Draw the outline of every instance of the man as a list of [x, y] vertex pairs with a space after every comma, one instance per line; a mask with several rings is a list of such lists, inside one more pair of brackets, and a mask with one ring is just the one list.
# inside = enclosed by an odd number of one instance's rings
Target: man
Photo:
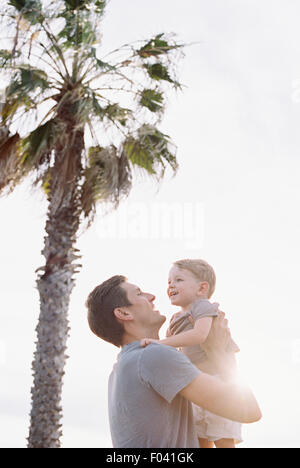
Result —
[[[232, 367], [224, 352], [230, 336], [226, 321], [222, 312], [215, 321], [205, 345], [206, 352], [221, 365], [222, 380], [201, 372], [181, 353], [174, 348], [160, 344], [154, 343], [145, 348], [140, 345], [140, 340], [145, 337], [158, 339], [160, 328], [167, 318], [157, 311], [154, 304], [155, 296], [149, 293], [144, 292], [137, 286], [128, 282], [124, 276], [114, 276], [95, 288], [90, 294], [87, 301], [89, 327], [97, 336], [117, 346], [122, 348], [109, 380], [109, 417], [113, 446], [120, 448], [195, 448], [199, 447], [194, 425], [191, 402], [196, 404], [218, 415], [244, 423], [254, 422], [260, 419], [261, 413], [255, 398], [249, 389], [242, 389], [234, 382], [231, 371]], [[219, 345], [219, 349], [215, 346], [216, 341]]]

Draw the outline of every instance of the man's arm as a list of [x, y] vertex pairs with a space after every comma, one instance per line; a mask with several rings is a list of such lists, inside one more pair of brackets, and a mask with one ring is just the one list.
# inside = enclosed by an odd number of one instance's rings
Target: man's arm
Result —
[[182, 396], [194, 403], [220, 416], [243, 423], [249, 423], [258, 421], [262, 416], [257, 402], [253, 394], [249, 388], [239, 385], [236, 378], [236, 367], [234, 364], [234, 354], [229, 354], [225, 352], [230, 336], [230, 332], [228, 328], [228, 323], [223, 312], [219, 312], [218, 317], [214, 319], [207, 339], [202, 346], [205, 350], [209, 357], [218, 367], [219, 372], [222, 379], [203, 373], [199, 375], [188, 385], [180, 392]]
[[225, 382], [218, 378], [201, 372], [189, 385], [187, 385], [180, 393], [183, 397], [201, 407], [213, 413], [226, 418], [243, 423], [252, 423], [258, 421], [262, 416], [259, 406], [253, 394], [249, 388], [242, 387], [236, 383], [229, 382]]

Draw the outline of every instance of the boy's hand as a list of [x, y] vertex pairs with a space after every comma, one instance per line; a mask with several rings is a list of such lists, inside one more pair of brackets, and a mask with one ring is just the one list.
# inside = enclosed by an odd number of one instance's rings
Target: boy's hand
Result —
[[146, 338], [142, 339], [140, 343], [142, 347], [145, 347], [151, 343], [159, 343], [160, 341], [159, 339], [155, 339]]

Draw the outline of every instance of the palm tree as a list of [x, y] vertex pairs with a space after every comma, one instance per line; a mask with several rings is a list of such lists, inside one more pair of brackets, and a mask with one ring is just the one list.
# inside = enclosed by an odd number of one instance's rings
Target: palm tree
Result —
[[8, 37], [4, 39], [8, 47], [0, 50], [0, 65], [8, 83], [3, 98], [0, 126], [0, 193], [6, 195], [28, 176], [34, 186], [43, 189], [48, 203], [44, 249], [45, 265], [38, 269], [37, 286], [40, 298], [40, 313], [37, 329], [37, 342], [32, 366], [33, 376], [31, 422], [28, 440], [28, 448], [60, 448], [62, 410], [61, 405], [62, 384], [66, 359], [66, 344], [69, 330], [68, 307], [80, 256], [75, 246], [80, 226], [89, 227], [94, 218], [97, 202], [103, 202], [115, 209], [121, 200], [130, 193], [135, 168], [161, 181], [168, 166], [175, 173], [177, 169], [175, 150], [169, 137], [156, 128], [164, 113], [165, 93], [170, 86], [176, 89], [181, 87], [175, 77], [175, 67], [182, 48], [170, 35], [159, 34], [149, 40], [123, 46], [104, 57], [99, 58], [100, 29], [106, 1], [94, 0], [9, 0], [2, 8], [1, 15]]

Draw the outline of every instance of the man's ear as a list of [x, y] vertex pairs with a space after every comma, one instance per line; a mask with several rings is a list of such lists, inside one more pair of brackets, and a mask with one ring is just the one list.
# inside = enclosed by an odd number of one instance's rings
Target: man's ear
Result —
[[114, 309], [114, 314], [116, 317], [118, 319], [122, 321], [129, 321], [133, 319], [132, 314], [124, 308], [120, 308], [120, 307]]

